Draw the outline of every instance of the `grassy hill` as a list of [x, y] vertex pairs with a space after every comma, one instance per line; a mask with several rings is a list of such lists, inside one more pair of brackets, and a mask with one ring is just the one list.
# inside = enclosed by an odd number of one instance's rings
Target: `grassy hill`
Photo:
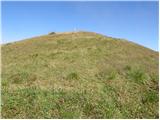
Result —
[[2, 75], [1, 73], [2, 81], [2, 118], [159, 118], [158, 109], [159, 102], [158, 93], [159, 86], [158, 85], [158, 53], [152, 50], [128, 41], [104, 36], [96, 33], [88, 32], [68, 32], [64, 33], [50, 34], [3, 45], [2, 46]]

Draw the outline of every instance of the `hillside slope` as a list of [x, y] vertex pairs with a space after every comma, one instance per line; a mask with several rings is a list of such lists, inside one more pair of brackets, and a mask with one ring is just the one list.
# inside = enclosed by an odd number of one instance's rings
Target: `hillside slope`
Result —
[[13, 43], [2, 45], [2, 118], [158, 118], [158, 87], [158, 52], [149, 49], [131, 42], [125, 40], [113, 38], [90, 32], [70, 32], [66, 33], [61, 33], [45, 35]]

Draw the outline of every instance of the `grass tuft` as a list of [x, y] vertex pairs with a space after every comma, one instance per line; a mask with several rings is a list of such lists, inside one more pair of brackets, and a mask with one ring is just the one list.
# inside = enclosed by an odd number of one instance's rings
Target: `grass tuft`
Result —
[[78, 80], [79, 78], [78, 74], [75, 72], [73, 72], [69, 74], [68, 73], [67, 78], [69, 80]]
[[148, 78], [145, 72], [141, 69], [140, 69], [134, 68], [136, 69], [132, 69], [128, 71], [127, 72], [127, 78], [130, 79], [139, 84], [145, 84], [145, 83], [148, 79]]

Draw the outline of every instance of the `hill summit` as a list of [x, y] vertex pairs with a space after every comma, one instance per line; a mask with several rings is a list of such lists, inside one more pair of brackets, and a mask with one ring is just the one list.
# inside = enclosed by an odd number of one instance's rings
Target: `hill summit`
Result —
[[158, 53], [152, 50], [126, 40], [109, 37], [93, 32], [79, 31], [77, 32], [67, 32], [59, 33], [53, 32], [49, 34], [24, 40], [17, 42], [6, 44], [2, 46], [2, 117], [5, 118], [159, 118], [158, 105], [158, 64]]

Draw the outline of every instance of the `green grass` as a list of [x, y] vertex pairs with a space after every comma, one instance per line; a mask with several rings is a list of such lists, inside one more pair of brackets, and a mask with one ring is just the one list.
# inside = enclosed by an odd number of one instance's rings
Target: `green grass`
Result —
[[158, 83], [159, 74], [158, 73], [158, 52], [146, 48], [125, 40], [113, 38], [90, 32], [77, 32], [75, 33], [65, 33], [50, 35], [46, 35], [18, 42], [2, 45], [2, 87], [2, 118], [101, 118], [158, 118], [159, 116], [158, 106], [159, 102], [158, 93], [159, 88]]
[[[73, 118], [87, 118], [89, 117], [94, 118], [98, 118], [105, 117], [103, 113], [108, 114], [104, 112], [106, 111], [101, 109], [101, 107], [104, 103], [101, 101], [96, 101], [92, 103], [92, 96], [90, 96], [90, 94], [82, 92], [74, 92], [68, 93], [60, 90], [56, 91], [45, 91], [35, 88], [27, 88], [29, 89], [18, 90], [12, 93], [10, 93], [6, 92], [3, 96], [5, 100], [3, 103], [7, 105], [2, 108], [2, 110], [7, 110], [9, 114], [8, 118], [19, 118], [20, 115], [23, 118]], [[6, 116], [4, 112], [3, 116]]]
[[134, 80], [133, 81], [138, 83], [139, 84], [145, 84], [145, 83], [148, 79], [148, 78], [144, 71], [140, 69], [134, 68], [136, 69], [128, 70], [127, 75], [128, 79]]

